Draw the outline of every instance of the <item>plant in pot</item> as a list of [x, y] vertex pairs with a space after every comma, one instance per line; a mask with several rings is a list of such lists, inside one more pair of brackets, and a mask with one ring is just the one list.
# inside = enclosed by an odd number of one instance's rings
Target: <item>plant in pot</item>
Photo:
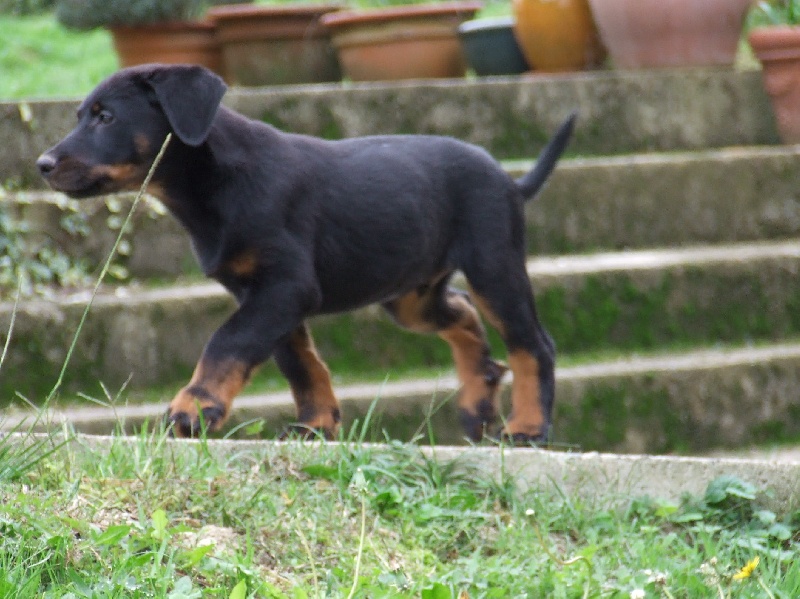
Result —
[[771, 0], [759, 2], [751, 13], [748, 23], [749, 32], [748, 40], [756, 57], [761, 63], [765, 88], [771, 99], [779, 133], [785, 143], [800, 143], [800, 0]]
[[335, 51], [331, 43], [328, 30], [321, 25], [320, 19], [323, 15], [340, 9], [343, 5], [334, 3], [322, 4], [288, 4], [262, 5], [235, 4], [210, 8], [207, 16], [216, 24], [226, 78], [230, 83], [244, 85], [292, 84], [337, 81], [341, 79], [341, 72]]
[[734, 62], [746, 14], [753, 0], [588, 0], [602, 39], [607, 48], [612, 62], [618, 68], [676, 67], [687, 66], [731, 66]]
[[122, 67], [154, 62], [169, 63], [191, 63], [200, 64], [217, 72], [221, 72], [221, 58], [213, 23], [199, 18], [208, 6], [203, 0], [59, 0], [56, 9], [56, 16], [63, 25], [69, 28], [83, 30], [105, 27], [111, 32], [114, 45]]
[[406, 4], [340, 11], [322, 16], [322, 22], [329, 30], [345, 75], [353, 81], [417, 79], [464, 77], [466, 67], [457, 31], [460, 24], [473, 17], [482, 6], [481, 1], [464, 0], [429, 4]]

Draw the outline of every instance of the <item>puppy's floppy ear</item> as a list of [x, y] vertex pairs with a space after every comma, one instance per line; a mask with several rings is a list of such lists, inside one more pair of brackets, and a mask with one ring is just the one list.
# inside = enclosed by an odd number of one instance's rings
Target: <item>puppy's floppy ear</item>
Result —
[[199, 146], [206, 140], [220, 103], [227, 87], [221, 78], [206, 68], [196, 65], [153, 65], [145, 77], [146, 83], [152, 88], [159, 103], [175, 133], [181, 141], [190, 146]]

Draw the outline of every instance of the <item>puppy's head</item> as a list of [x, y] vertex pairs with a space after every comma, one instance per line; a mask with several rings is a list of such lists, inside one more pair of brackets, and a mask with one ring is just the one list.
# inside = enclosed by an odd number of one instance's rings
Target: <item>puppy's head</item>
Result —
[[83, 101], [77, 112], [78, 124], [64, 139], [39, 157], [37, 167], [52, 188], [75, 198], [83, 198], [105, 193], [139, 189], [167, 134], [173, 132], [179, 141], [189, 146], [201, 146], [207, 138], [226, 86], [218, 76], [203, 67], [191, 65], [143, 65], [122, 70], [106, 79]]

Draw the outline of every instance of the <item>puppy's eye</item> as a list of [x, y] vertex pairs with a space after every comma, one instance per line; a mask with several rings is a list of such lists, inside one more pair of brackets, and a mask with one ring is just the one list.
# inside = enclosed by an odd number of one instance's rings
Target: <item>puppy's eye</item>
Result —
[[97, 117], [98, 121], [102, 124], [111, 124], [114, 120], [114, 115], [110, 112], [106, 110], [102, 110], [98, 112]]

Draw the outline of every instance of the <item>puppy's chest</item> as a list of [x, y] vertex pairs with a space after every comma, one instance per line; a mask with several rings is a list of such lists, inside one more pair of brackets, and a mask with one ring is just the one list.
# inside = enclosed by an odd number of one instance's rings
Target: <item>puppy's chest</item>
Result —
[[215, 279], [220, 275], [227, 277], [238, 276], [251, 269], [255, 252], [249, 250], [250, 243], [244, 237], [243, 227], [215, 206], [209, 206], [200, 201], [178, 200], [169, 197], [164, 203], [180, 223], [189, 236], [193, 251], [204, 274]]
[[204, 275], [217, 281], [241, 301], [250, 289], [262, 276], [262, 264], [256, 251], [249, 249], [233, 253], [221, 251], [218, 247], [211, 253], [207, 247], [205, 254], [194, 248]]

